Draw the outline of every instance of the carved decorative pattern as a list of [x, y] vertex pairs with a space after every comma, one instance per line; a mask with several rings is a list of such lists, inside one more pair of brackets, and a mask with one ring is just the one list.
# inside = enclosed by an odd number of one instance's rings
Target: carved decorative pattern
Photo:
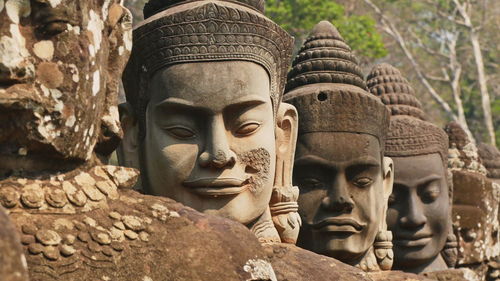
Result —
[[[379, 99], [368, 92], [362, 73], [355, 56], [338, 31], [330, 22], [322, 21], [316, 25], [293, 62], [293, 66], [289, 73], [284, 99], [295, 106], [299, 113], [299, 134], [314, 132], [348, 132], [369, 134], [375, 136], [383, 144], [385, 139], [386, 129], [389, 125], [389, 111]], [[325, 120], [336, 120], [333, 122], [325, 122]]]
[[[12, 177], [0, 182], [0, 199], [2, 205], [8, 207], [12, 217], [20, 229], [21, 242], [24, 246], [30, 273], [34, 279], [48, 279], [61, 280], [90, 272], [94, 270], [113, 269], [122, 257], [127, 257], [132, 253], [139, 254], [154, 246], [150, 241], [151, 237], [157, 237], [158, 233], [154, 231], [152, 225], [155, 221], [164, 222], [171, 218], [181, 217], [176, 211], [171, 211], [162, 203], [154, 201], [147, 206], [138, 200], [123, 195], [120, 190], [131, 188], [138, 175], [134, 169], [111, 166], [97, 166], [89, 170], [59, 175], [46, 180], [19, 178]], [[117, 210], [120, 204], [128, 204], [133, 208]]]
[[147, 84], [140, 80], [146, 80], [158, 70], [167, 66], [178, 63], [233, 60], [244, 60], [254, 62], [263, 66], [270, 75], [271, 83], [271, 95], [275, 111], [281, 100], [281, 96], [284, 86], [293, 40], [287, 33], [276, 24], [257, 11], [231, 2], [207, 1], [194, 1], [159, 13], [151, 17], [134, 30], [134, 39], [132, 55], [124, 74], [124, 83], [128, 101], [135, 105], [137, 112], [142, 113], [149, 98], [145, 88]]
[[408, 82], [401, 74], [399, 70], [388, 64], [380, 64], [373, 68], [368, 77], [368, 84], [370, 92], [375, 95], [380, 97], [382, 101], [391, 111], [391, 115], [390, 127], [385, 147], [385, 155], [389, 156], [412, 156], [436, 153], [440, 153], [445, 168], [448, 154], [448, 138], [446, 134], [443, 130], [431, 123], [426, 121], [426, 117], [421, 108], [421, 104], [414, 95], [414, 90]]
[[357, 59], [336, 28], [328, 22], [324, 21], [315, 26], [311, 34], [306, 40], [303, 46], [294, 60], [292, 65], [292, 69], [288, 74], [287, 83], [285, 92], [289, 92], [298, 87], [311, 84], [320, 83], [336, 83], [347, 84], [357, 86], [363, 89], [367, 89], [361, 69], [358, 64]]

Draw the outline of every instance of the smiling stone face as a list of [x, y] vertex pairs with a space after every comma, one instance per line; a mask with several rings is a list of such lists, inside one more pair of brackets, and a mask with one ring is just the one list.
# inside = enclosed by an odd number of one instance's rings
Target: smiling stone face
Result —
[[[34, 165], [32, 160], [42, 156], [46, 159], [62, 159], [86, 160], [90, 158], [98, 140], [105, 142], [120, 135], [117, 110], [115, 103], [118, 77], [128, 57], [128, 53], [131, 47], [128, 17], [127, 11], [116, 1], [83, 1], [8, 0], [0, 10], [0, 16], [4, 19], [0, 23], [0, 127], [0, 155], [10, 160], [9, 167], [21, 168]], [[51, 163], [46, 165], [50, 166], [58, 164]]]
[[395, 179], [393, 193], [390, 198], [387, 219], [388, 226], [394, 235], [394, 245], [395, 261], [397, 268], [409, 268], [434, 260], [444, 247], [450, 226], [450, 207], [447, 180], [441, 157], [437, 152], [433, 154], [408, 157], [392, 157], [395, 167]]
[[394, 263], [395, 269], [416, 273], [443, 270], [456, 261], [456, 255], [454, 247], [456, 243], [451, 228], [451, 188], [448, 184], [447, 170], [448, 144], [448, 138], [444, 130], [427, 121], [420, 103], [414, 95], [414, 90], [397, 69], [388, 64], [382, 64], [374, 67], [368, 77], [368, 85], [371, 92], [379, 97], [391, 112], [390, 126], [385, 147], [385, 156], [391, 157], [394, 161], [395, 168], [393, 193], [391, 197], [387, 220], [388, 227], [393, 233], [395, 241], [393, 249], [395, 254]]
[[142, 145], [145, 152], [141, 166], [147, 171], [148, 193], [170, 197], [200, 211], [224, 216], [246, 224], [250, 223], [263, 213], [268, 206], [273, 185], [276, 155], [275, 148], [273, 108], [270, 96], [269, 77], [264, 68], [253, 62], [224, 62], [194, 63], [175, 65], [158, 72], [152, 79], [149, 89], [151, 98], [146, 115], [146, 135]]

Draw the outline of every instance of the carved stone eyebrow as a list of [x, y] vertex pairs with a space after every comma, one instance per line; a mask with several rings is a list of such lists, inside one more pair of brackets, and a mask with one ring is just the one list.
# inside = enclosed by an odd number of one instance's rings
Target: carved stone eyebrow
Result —
[[[169, 97], [157, 104], [154, 108], [164, 108], [166, 109], [171, 107], [180, 108], [180, 109], [190, 111], [205, 112], [205, 113], [214, 111], [213, 109], [202, 106], [197, 106], [194, 102], [180, 98], [173, 97]], [[256, 95], [245, 95], [244, 97], [234, 100], [234, 102], [226, 106], [223, 110], [230, 110], [230, 109], [244, 106], [247, 107], [263, 104], [267, 102], [264, 98]]]
[[443, 177], [437, 174], [432, 174], [428, 176], [418, 180], [417, 182], [416, 180], [416, 186], [422, 186], [422, 185], [430, 183], [434, 181], [441, 180], [442, 178]]
[[331, 161], [315, 155], [307, 155], [296, 159], [294, 165], [318, 165], [323, 166], [329, 168], [337, 169], [342, 166], [350, 166], [348, 167], [357, 166], [368, 166], [379, 167], [381, 163], [371, 156], [362, 156], [358, 158], [350, 160], [337, 163]]

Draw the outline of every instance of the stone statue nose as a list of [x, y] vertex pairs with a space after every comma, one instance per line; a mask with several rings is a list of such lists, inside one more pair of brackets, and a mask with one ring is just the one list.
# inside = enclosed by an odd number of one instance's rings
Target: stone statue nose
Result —
[[408, 205], [406, 213], [400, 218], [401, 227], [413, 229], [414, 228], [418, 228], [424, 225], [428, 221], [423, 211], [423, 207], [419, 200], [417, 195], [410, 195], [410, 199], [408, 201]]
[[199, 158], [199, 162], [200, 166], [205, 168], [207, 167], [218, 168], [231, 167], [235, 165], [236, 159], [236, 154], [230, 149], [228, 141], [228, 137], [226, 131], [223, 120], [219, 120], [215, 119], [211, 123], [205, 145], [204, 151], [200, 154]]
[[201, 154], [199, 158], [199, 162], [202, 167], [211, 167], [215, 168], [232, 167], [235, 163], [235, 157], [233, 152], [229, 157], [226, 153], [221, 150], [218, 150], [218, 151], [214, 153], [210, 153], [206, 151], [205, 151]]
[[323, 198], [321, 203], [323, 207], [327, 210], [337, 212], [345, 213], [349, 213], [353, 210], [354, 206], [354, 202], [352, 200], [348, 191], [348, 183], [342, 175], [338, 175], [334, 181], [331, 186], [331, 188], [328, 192], [327, 196]]

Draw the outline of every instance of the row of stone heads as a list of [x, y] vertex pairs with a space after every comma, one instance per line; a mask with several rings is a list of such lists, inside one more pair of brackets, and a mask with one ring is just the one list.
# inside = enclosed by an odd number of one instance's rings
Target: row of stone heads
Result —
[[[499, 152], [485, 145], [483, 157], [490, 171], [488, 180], [476, 148], [458, 124], [451, 124], [444, 130], [428, 121], [410, 84], [397, 69], [387, 64], [375, 66], [366, 79], [351, 49], [331, 22], [323, 21], [316, 25], [290, 66], [293, 39], [262, 13], [263, 1], [170, 1], [150, 0], [145, 7], [145, 20], [132, 32], [130, 14], [119, 1], [2, 1], [0, 5], [0, 93], [0, 120], [4, 120], [0, 137], [0, 194], [3, 206], [12, 210], [24, 207], [31, 209], [64, 208], [66, 197], [76, 208], [86, 208], [86, 200], [98, 202], [116, 192], [92, 179], [78, 197], [78, 189], [48, 196], [42, 191], [18, 195], [17, 189], [7, 189], [1, 182], [24, 177], [46, 179], [105, 163], [116, 147], [121, 165], [138, 169], [142, 175], [134, 187], [145, 194], [171, 198], [202, 213], [224, 217], [245, 224], [262, 243], [277, 242], [291, 243], [369, 271], [396, 269], [417, 273], [487, 262], [498, 254], [498, 191], [494, 183], [498, 175]], [[118, 93], [121, 77], [127, 101], [118, 107]], [[469, 197], [471, 188], [481, 193], [480, 200]]]

